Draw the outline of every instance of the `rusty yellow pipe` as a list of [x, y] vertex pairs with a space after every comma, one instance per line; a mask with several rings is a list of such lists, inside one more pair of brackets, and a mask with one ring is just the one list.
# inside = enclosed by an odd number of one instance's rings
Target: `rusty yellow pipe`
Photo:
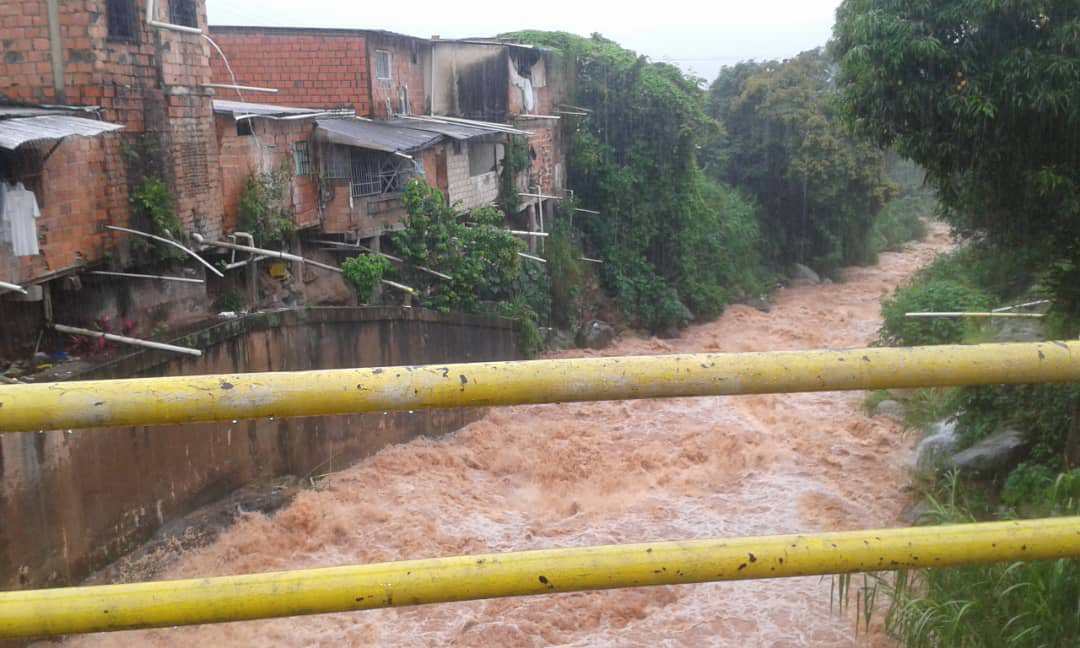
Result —
[[195, 422], [246, 418], [306, 416], [430, 408], [715, 395], [926, 387], [930, 386], [1070, 382], [1080, 381], [1080, 342], [1047, 342], [1037, 343], [815, 351], [618, 357], [462, 364], [114, 380], [0, 386], [0, 432]]
[[467, 556], [215, 578], [4, 593], [0, 594], [0, 639], [188, 625], [588, 590], [878, 571], [902, 568], [945, 567], [1007, 561], [1080, 557], [1080, 517], [948, 526], [589, 547]]

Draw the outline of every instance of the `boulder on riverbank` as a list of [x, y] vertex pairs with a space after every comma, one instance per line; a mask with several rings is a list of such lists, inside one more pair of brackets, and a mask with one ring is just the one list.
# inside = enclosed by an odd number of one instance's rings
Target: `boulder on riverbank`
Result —
[[807, 266], [799, 263], [792, 264], [791, 277], [793, 286], [806, 285], [816, 285], [821, 283], [821, 278], [816, 272]]
[[616, 336], [616, 331], [611, 325], [599, 320], [592, 320], [584, 325], [578, 332], [576, 336], [576, 342], [578, 347], [599, 350], [606, 348], [613, 342]]
[[1012, 468], [1022, 459], [1028, 448], [1029, 442], [1021, 432], [1012, 428], [1007, 428], [984, 439], [975, 445], [954, 455], [949, 459], [948, 466], [971, 476], [988, 477], [1004, 473]]

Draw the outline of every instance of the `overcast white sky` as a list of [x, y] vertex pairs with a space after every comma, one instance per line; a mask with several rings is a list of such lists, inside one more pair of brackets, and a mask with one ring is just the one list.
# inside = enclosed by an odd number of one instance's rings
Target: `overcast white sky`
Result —
[[656, 60], [669, 60], [696, 74], [712, 80], [721, 67], [746, 59], [784, 58], [826, 43], [839, 0], [696, 0], [671, 0], [643, 3], [639, 9], [628, 2], [599, 2], [587, 0], [540, 0], [533, 3], [484, 0], [425, 0], [365, 2], [334, 0], [207, 0], [210, 24], [325, 27], [382, 29], [425, 37], [437, 34], [447, 38], [491, 35], [525, 28], [568, 31], [586, 36], [596, 31]]

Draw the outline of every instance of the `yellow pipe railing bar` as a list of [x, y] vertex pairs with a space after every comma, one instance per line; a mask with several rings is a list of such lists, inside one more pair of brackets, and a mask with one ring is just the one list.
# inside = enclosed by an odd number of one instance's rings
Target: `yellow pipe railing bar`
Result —
[[1080, 342], [1033, 343], [814, 351], [615, 357], [330, 370], [281, 373], [173, 377], [0, 386], [0, 432], [219, 421], [246, 418], [308, 416], [432, 408], [721, 395], [997, 384], [1080, 382]]
[[0, 638], [31, 637], [224, 622], [507, 597], [617, 588], [882, 571], [906, 568], [947, 567], [1009, 561], [1080, 557], [1080, 517], [945, 526], [591, 547], [466, 556], [214, 578], [0, 593]]

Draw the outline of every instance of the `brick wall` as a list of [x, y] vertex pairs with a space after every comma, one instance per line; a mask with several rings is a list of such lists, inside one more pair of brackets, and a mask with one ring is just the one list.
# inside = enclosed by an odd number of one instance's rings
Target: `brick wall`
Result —
[[[247, 94], [243, 97], [249, 101], [301, 107], [352, 107], [361, 115], [370, 114], [371, 102], [364, 35], [360, 32], [350, 31], [281, 28], [227, 27], [213, 27], [210, 31], [212, 37], [226, 55], [240, 85], [278, 88], [278, 94]], [[215, 83], [233, 83], [220, 57], [215, 55], [211, 61], [212, 78]], [[222, 90], [218, 96], [234, 100], [238, 98], [234, 92]]]
[[[425, 74], [425, 68], [430, 57], [430, 44], [427, 40], [387, 33], [372, 32], [366, 35], [371, 89], [372, 117], [385, 119], [393, 116], [387, 112], [386, 99], [390, 100], [392, 113], [401, 112], [400, 97], [403, 92], [407, 94], [411, 114], [427, 114], [427, 78]], [[391, 79], [377, 79], [377, 54], [379, 50], [389, 52], [391, 59]]]
[[[127, 127], [118, 135], [98, 138], [104, 148], [94, 167], [102, 175], [94, 182], [105, 190], [105, 207], [95, 212], [96, 226], [89, 229], [76, 222], [52, 229], [50, 247], [64, 251], [29, 264], [34, 276], [60, 269], [55, 262], [69, 257], [68, 251], [78, 250], [91, 263], [124, 246], [127, 238], [99, 233], [104, 223], [125, 226], [132, 224], [129, 190], [147, 173], [162, 176], [173, 193], [180, 217], [188, 230], [199, 229], [212, 237], [220, 233], [221, 203], [211, 105], [212, 91], [201, 86], [210, 80], [208, 44], [198, 35], [150, 28], [145, 22], [145, 0], [133, 0], [135, 34], [128, 40], [118, 40], [109, 34], [106, 0], [87, 0], [59, 3], [60, 32], [63, 52], [64, 87], [62, 96], [54, 90], [46, 0], [23, 0], [0, 2], [0, 94], [21, 101], [101, 106], [103, 118]], [[67, 161], [67, 142], [49, 160], [56, 164], [78, 165], [79, 156]], [[205, 2], [197, 2], [197, 24], [206, 27]], [[168, 16], [169, 0], [158, 0], [159, 18]], [[54, 188], [42, 185], [42, 201]]]
[[[70, 138], [62, 142], [44, 164], [37, 186], [48, 187], [48, 191], [38, 191], [40, 215], [37, 222], [40, 255], [19, 258], [19, 276], [14, 279], [21, 282], [49, 272], [71, 267], [83, 260], [94, 260], [102, 258], [105, 248], [104, 224], [109, 223], [109, 198], [105, 180], [106, 138], [116, 139], [115, 134], [101, 138]], [[38, 151], [48, 152], [52, 145], [38, 145]]]
[[[216, 115], [216, 124], [220, 161], [220, 173], [224, 207], [223, 229], [227, 234], [239, 228], [239, 202], [247, 180], [253, 173], [275, 169], [287, 164], [291, 174], [294, 168], [293, 143], [310, 141], [313, 127], [311, 120], [278, 121], [263, 119], [252, 120], [255, 136], [241, 136], [237, 134], [236, 123], [231, 115]], [[316, 175], [300, 176], [293, 175], [289, 190], [297, 227], [304, 228], [318, 225], [320, 221]], [[314, 162], [314, 145], [309, 146], [313, 173], [317, 172]]]
[[[498, 173], [494, 171], [475, 176], [470, 176], [469, 145], [463, 141], [457, 149], [452, 145], [448, 145], [446, 158], [449, 201], [453, 204], [460, 203], [461, 208], [468, 210], [481, 206], [493, 204], [498, 197], [499, 181]], [[496, 157], [501, 162], [503, 151], [502, 145], [498, 145]]]

